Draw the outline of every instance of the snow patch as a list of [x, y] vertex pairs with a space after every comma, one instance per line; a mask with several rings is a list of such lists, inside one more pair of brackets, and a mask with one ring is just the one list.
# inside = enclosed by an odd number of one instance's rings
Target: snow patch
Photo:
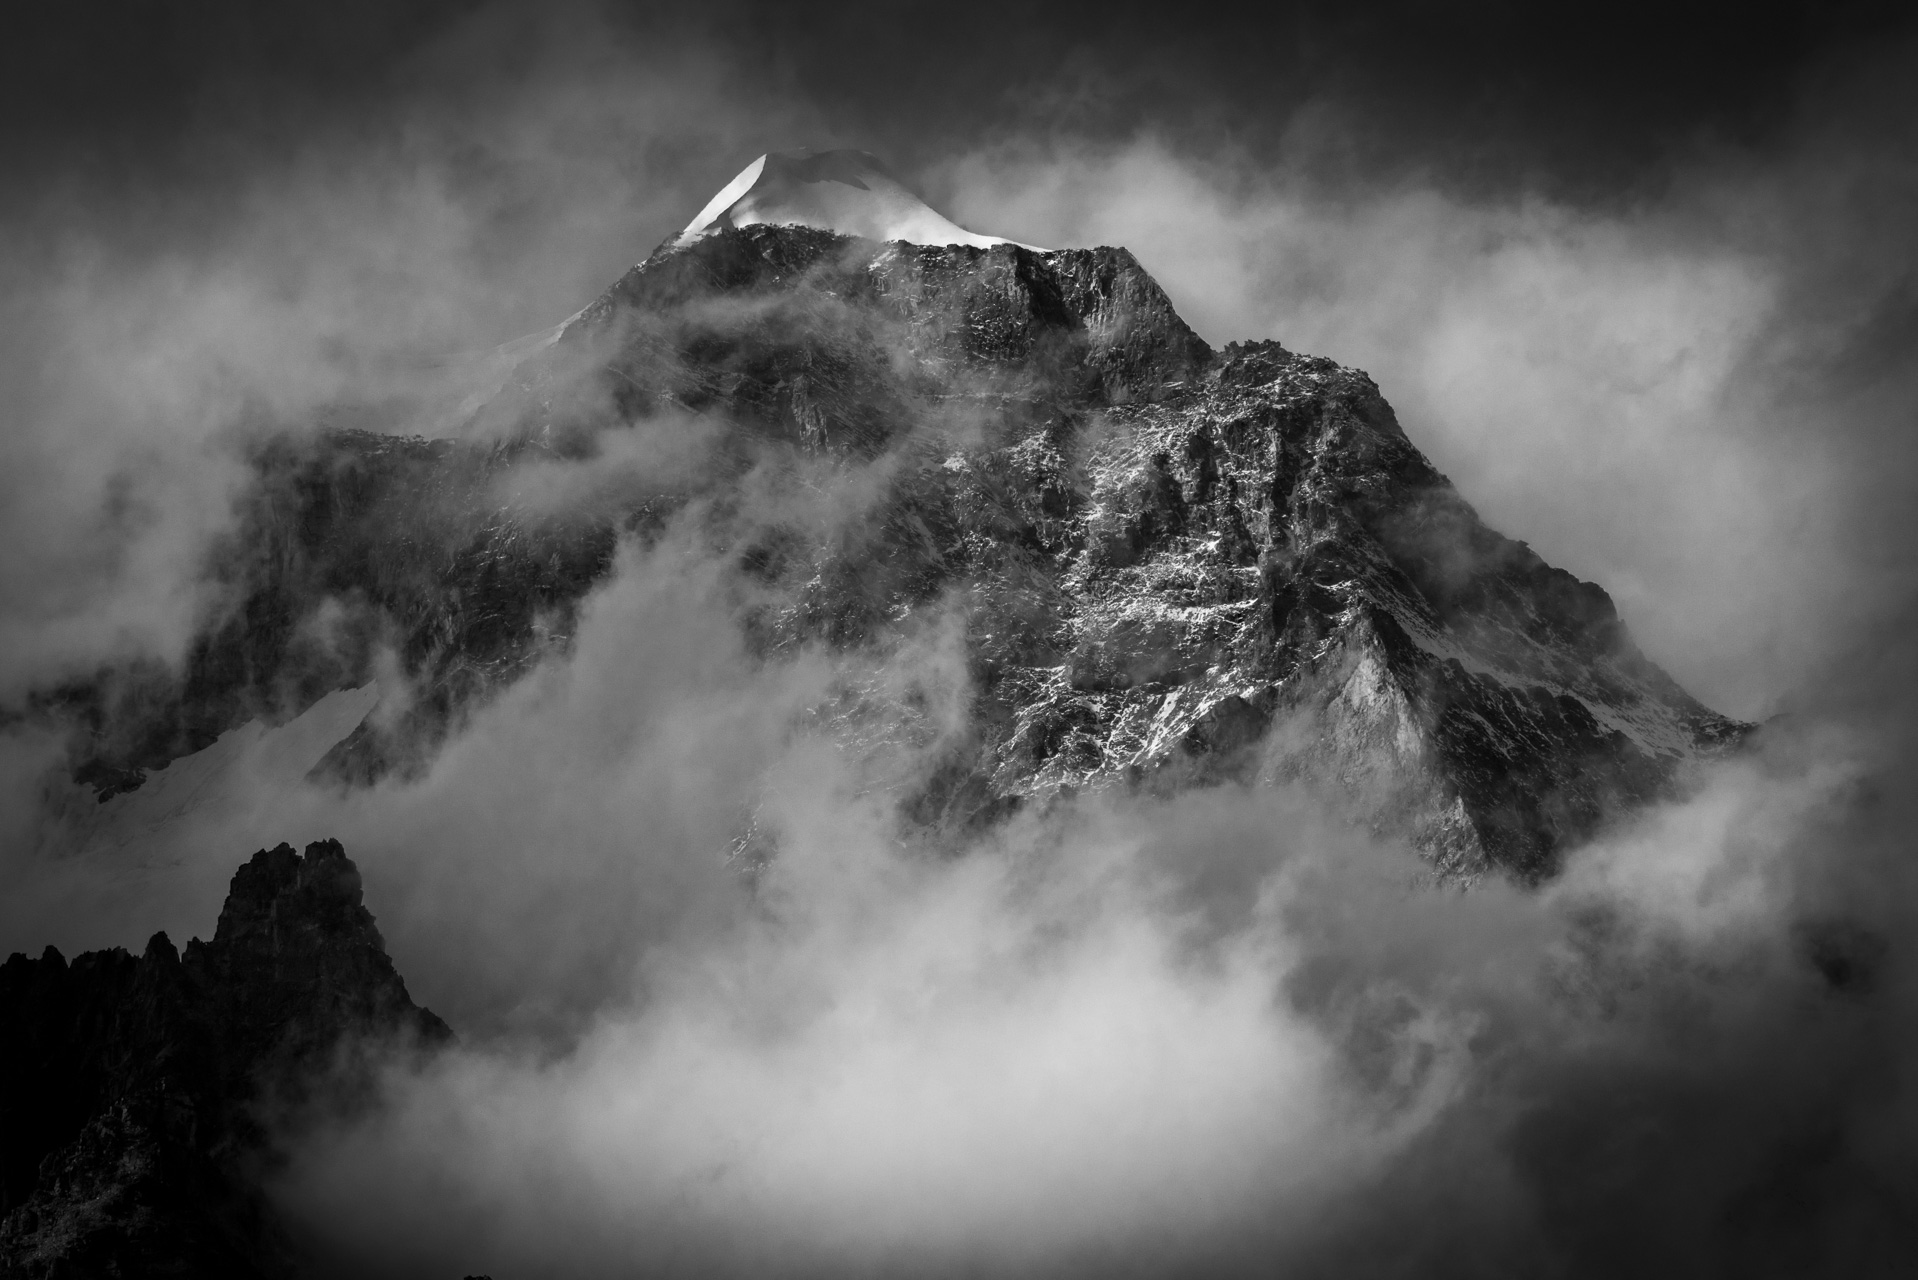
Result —
[[296, 786], [333, 747], [352, 733], [380, 700], [376, 683], [358, 688], [331, 692], [289, 722], [273, 728], [255, 720], [223, 734], [212, 745], [151, 772], [140, 787], [82, 810], [74, 830], [76, 853], [115, 854], [165, 846], [163, 832], [207, 811], [229, 805], [252, 789]]
[[902, 184], [870, 153], [853, 150], [801, 150], [763, 154], [726, 185], [673, 241], [675, 247], [684, 247], [720, 229], [758, 225], [799, 225], [874, 240], [933, 245], [960, 245], [983, 248], [1019, 242], [969, 231], [934, 211]]

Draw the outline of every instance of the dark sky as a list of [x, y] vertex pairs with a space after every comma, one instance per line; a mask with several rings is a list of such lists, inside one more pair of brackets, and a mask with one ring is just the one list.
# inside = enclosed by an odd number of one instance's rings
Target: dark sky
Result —
[[397, 103], [469, 96], [523, 72], [532, 51], [567, 21], [594, 22], [643, 47], [690, 45], [720, 50], [745, 84], [809, 102], [843, 139], [866, 139], [908, 170], [931, 152], [1042, 122], [1092, 133], [1154, 129], [1263, 154], [1281, 147], [1288, 124], [1308, 103], [1362, 109], [1361, 154], [1380, 167], [1438, 167], [1451, 182], [1530, 185], [1567, 198], [1614, 198], [1657, 182], [1671, 150], [1706, 140], [1758, 146], [1783, 125], [1808, 78], [1843, 77], [1847, 60], [1898, 38], [1910, 28], [1909, 6], [1875, 1], [1786, 5], [1323, 3], [1236, 5], [1052, 3], [889, 4], [873, 2], [489, 6], [464, 0], [261, 5], [240, 0], [89, 0], [73, 4], [12, 6], [0, 48], [0, 118], [16, 179], [83, 166], [180, 172], [219, 167], [313, 130], [374, 126]]

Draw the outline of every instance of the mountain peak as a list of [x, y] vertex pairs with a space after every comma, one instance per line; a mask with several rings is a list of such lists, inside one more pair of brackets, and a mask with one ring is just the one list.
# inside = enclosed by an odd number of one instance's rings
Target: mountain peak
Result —
[[819, 151], [801, 149], [763, 154], [726, 185], [672, 243], [682, 247], [720, 229], [756, 225], [800, 225], [875, 240], [937, 245], [957, 244], [981, 248], [1016, 242], [967, 230], [938, 213], [907, 188], [870, 152], [846, 149]]

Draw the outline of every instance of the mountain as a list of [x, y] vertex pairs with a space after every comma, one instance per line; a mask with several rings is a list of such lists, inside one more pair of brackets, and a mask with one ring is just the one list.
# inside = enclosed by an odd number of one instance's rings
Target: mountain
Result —
[[[581, 599], [610, 573], [621, 538], [651, 539], [672, 520], [692, 520], [740, 585], [743, 628], [767, 661], [812, 644], [882, 662], [933, 615], [959, 617], [970, 687], [964, 731], [939, 736], [937, 767], [914, 783], [901, 811], [917, 830], [961, 833], [1068, 789], [1298, 779], [1318, 788], [1375, 829], [1410, 839], [1442, 876], [1541, 878], [1613, 814], [1680, 787], [1689, 762], [1735, 745], [1747, 729], [1694, 701], [1635, 647], [1607, 595], [1489, 528], [1413, 444], [1368, 376], [1266, 341], [1211, 350], [1132, 255], [1118, 248], [1044, 250], [963, 231], [932, 212], [861, 152], [763, 156], [697, 218], [529, 353], [456, 441], [326, 431], [262, 440], [242, 525], [212, 565], [235, 605], [207, 625], [181, 678], [126, 672], [54, 692], [46, 702], [84, 727], [78, 773], [106, 793], [231, 726], [367, 682], [379, 643], [392, 643], [416, 693], [405, 713], [364, 722], [320, 769], [349, 783], [420, 767], [471, 708], [568, 643]], [[526, 499], [528, 475], [620, 456], [643, 431], [659, 457], [616, 486], [557, 504]], [[819, 474], [863, 478], [830, 513], [781, 505]], [[886, 714], [851, 689], [826, 716], [850, 743]]]
[[163, 932], [154, 936], [138, 959], [121, 949], [82, 954], [69, 963], [51, 946], [36, 961], [16, 952], [0, 971], [0, 1273], [6, 1277], [107, 1276], [251, 1277], [290, 1274], [290, 1261], [257, 1186], [269, 1159], [256, 1106], [294, 1106], [316, 1078], [350, 1089], [353, 1073], [340, 1074], [340, 1051], [391, 1044], [429, 1048], [451, 1040], [444, 1023], [412, 1002], [362, 901], [360, 875], [336, 841], [310, 844], [303, 857], [286, 845], [259, 852], [237, 870], [211, 942], [192, 939], [181, 954]]

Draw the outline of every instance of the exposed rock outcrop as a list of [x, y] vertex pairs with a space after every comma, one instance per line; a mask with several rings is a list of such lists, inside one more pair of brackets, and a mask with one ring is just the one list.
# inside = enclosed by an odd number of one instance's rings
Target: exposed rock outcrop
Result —
[[0, 1274], [22, 1277], [252, 1277], [284, 1274], [289, 1262], [257, 1184], [270, 1156], [261, 1122], [265, 1107], [294, 1105], [315, 1081], [350, 1082], [353, 1056], [373, 1046], [428, 1049], [451, 1040], [444, 1023], [412, 1001], [362, 900], [359, 872], [337, 842], [324, 840], [300, 855], [287, 845], [259, 852], [236, 872], [212, 942], [191, 940], [182, 953], [157, 933], [139, 958], [119, 949], [82, 954], [69, 963], [51, 946], [36, 960], [16, 953], [0, 969]]
[[[465, 711], [568, 641], [579, 599], [608, 572], [620, 537], [646, 538], [683, 509], [750, 588], [744, 624], [768, 657], [809, 643], [881, 655], [933, 608], [961, 614], [971, 690], [967, 724], [905, 810], [928, 827], [977, 824], [1060, 788], [1228, 777], [1310, 779], [1351, 804], [1362, 821], [1409, 836], [1444, 874], [1541, 876], [1616, 810], [1671, 790], [1688, 761], [1736, 742], [1745, 728], [1697, 704], [1634, 647], [1607, 596], [1490, 529], [1412, 444], [1368, 376], [1267, 342], [1212, 352], [1126, 250], [878, 243], [807, 226], [714, 228], [635, 267], [529, 359], [457, 444], [335, 433], [265, 448], [246, 528], [220, 565], [240, 605], [209, 631], [187, 681], [118, 718], [98, 690], [74, 697], [98, 729], [89, 766], [110, 781], [155, 760], [248, 707], [303, 701], [366, 678], [376, 636], [393, 646], [418, 692], [409, 711], [366, 726], [324, 766], [349, 781], [421, 762]], [[522, 468], [588, 460], [640, 423], [705, 433], [693, 464], [613, 501], [554, 512], [502, 498]], [[864, 477], [830, 519], [789, 520], [762, 500], [782, 473]], [[345, 618], [323, 655], [308, 642], [319, 617]]]

